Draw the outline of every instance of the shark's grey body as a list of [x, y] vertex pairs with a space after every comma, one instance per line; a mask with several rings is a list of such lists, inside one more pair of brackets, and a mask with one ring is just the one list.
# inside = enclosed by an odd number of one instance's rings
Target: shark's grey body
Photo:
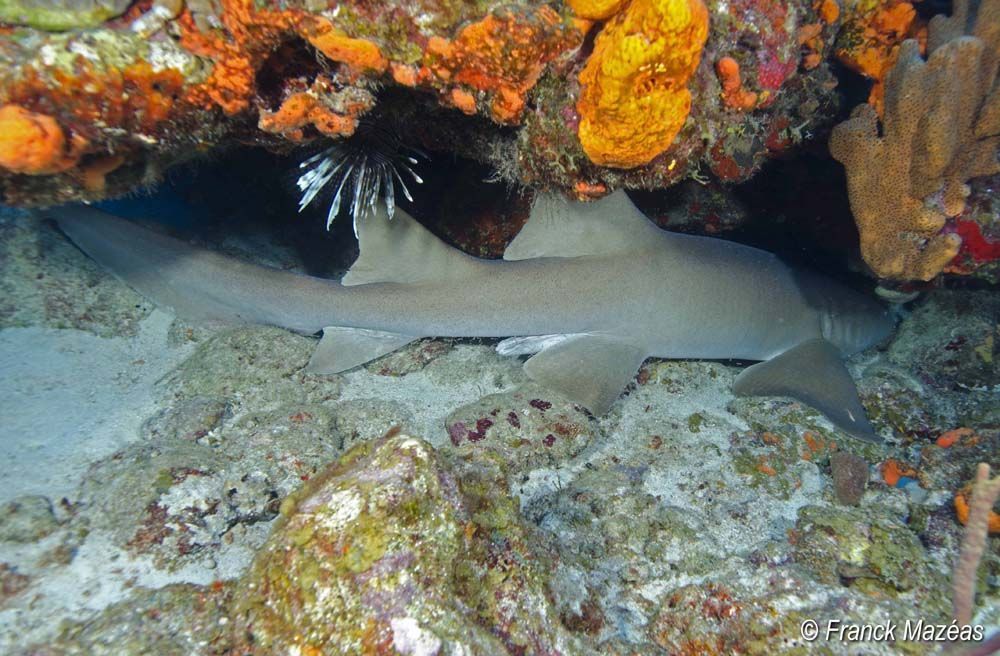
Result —
[[539, 353], [524, 364], [528, 375], [599, 414], [606, 412], [646, 357], [685, 358], [731, 358], [766, 361], [747, 369], [736, 382], [737, 393], [791, 395], [813, 405], [854, 436], [875, 439], [841, 359], [887, 337], [893, 326], [884, 309], [872, 300], [818, 276], [794, 271], [767, 252], [721, 240], [668, 233], [652, 225], [621, 192], [595, 203], [581, 204], [546, 195], [535, 202], [530, 220], [499, 262], [477, 259], [446, 246], [408, 216], [398, 211], [394, 221], [379, 215], [359, 224], [361, 255], [341, 283], [259, 267], [197, 249], [90, 208], [61, 208], [52, 211], [65, 232], [87, 253], [146, 296], [189, 317], [276, 325], [304, 333], [325, 333], [309, 369], [330, 374], [354, 367], [423, 336], [513, 337], [498, 348], [505, 353]]

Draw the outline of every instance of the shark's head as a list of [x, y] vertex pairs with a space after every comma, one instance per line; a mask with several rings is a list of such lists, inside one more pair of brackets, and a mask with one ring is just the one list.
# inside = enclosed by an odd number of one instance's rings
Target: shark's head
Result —
[[835, 345], [845, 355], [856, 353], [882, 342], [891, 335], [895, 327], [895, 321], [889, 310], [876, 300], [845, 288], [841, 288], [831, 295], [831, 300], [821, 312], [820, 317], [823, 337]]
[[823, 338], [835, 345], [846, 356], [853, 354], [880, 343], [892, 334], [896, 322], [891, 312], [877, 300], [828, 279], [806, 273], [800, 282], [809, 302], [818, 312]]

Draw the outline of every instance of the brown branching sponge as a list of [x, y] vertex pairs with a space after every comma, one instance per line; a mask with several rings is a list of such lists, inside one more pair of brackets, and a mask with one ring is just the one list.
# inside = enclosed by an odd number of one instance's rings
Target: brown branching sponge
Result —
[[969, 179], [1000, 172], [996, 154], [1000, 139], [1000, 86], [997, 82], [1000, 47], [1000, 0], [982, 0], [974, 19], [969, 16], [968, 0], [956, 0], [954, 16], [930, 22], [929, 59], [922, 59], [917, 41], [909, 40], [902, 44], [897, 62], [886, 78], [884, 115], [880, 122], [875, 109], [869, 105], [857, 106], [850, 119], [834, 127], [830, 142], [831, 155], [845, 166], [852, 211], [861, 236], [862, 257], [882, 278], [931, 280], [957, 254], [962, 241], [957, 234], [940, 234], [948, 219], [963, 212]]

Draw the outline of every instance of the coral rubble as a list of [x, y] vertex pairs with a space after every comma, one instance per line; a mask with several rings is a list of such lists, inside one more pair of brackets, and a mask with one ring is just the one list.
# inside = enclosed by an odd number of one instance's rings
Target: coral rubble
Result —
[[970, 180], [969, 185], [971, 192], [966, 199], [964, 211], [953, 220], [953, 228], [962, 241], [958, 254], [946, 267], [943, 273], [971, 276], [995, 283], [1000, 281], [1000, 196], [997, 192], [1000, 175], [995, 175]]
[[[850, 119], [834, 128], [830, 142], [831, 154], [845, 165], [852, 208], [860, 232], [863, 257], [876, 273], [883, 278], [930, 280], [958, 254], [963, 239], [955, 232], [941, 233], [949, 218], [958, 216], [965, 208], [969, 179], [1000, 172], [997, 151], [1000, 141], [1000, 93], [996, 88], [999, 33], [995, 28], [1000, 19], [1000, 2], [983, 1], [966, 37], [965, 33], [966, 3], [960, 1], [954, 18], [930, 22], [927, 60], [922, 59], [918, 42], [912, 39], [901, 44], [897, 61], [886, 77], [884, 111], [881, 121], [871, 105], [857, 106]], [[961, 34], [955, 38], [946, 38], [944, 34]]]

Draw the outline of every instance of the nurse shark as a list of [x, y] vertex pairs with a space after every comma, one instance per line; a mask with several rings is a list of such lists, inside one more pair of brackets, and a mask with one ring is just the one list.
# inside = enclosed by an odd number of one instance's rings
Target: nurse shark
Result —
[[815, 408], [852, 437], [878, 442], [842, 359], [886, 339], [894, 327], [888, 312], [876, 301], [824, 277], [790, 267], [768, 252], [724, 240], [673, 233], [659, 229], [620, 191], [592, 203], [580, 203], [544, 193], [536, 198], [528, 221], [500, 260], [481, 260], [448, 246], [400, 209], [391, 221], [382, 207], [375, 216], [357, 224], [360, 256], [340, 282], [253, 265], [189, 245], [87, 206], [67, 206], [47, 211], [74, 243], [88, 255], [154, 303], [171, 307], [184, 318], [273, 325], [306, 334], [323, 333], [306, 371], [328, 375], [349, 370], [427, 336], [506, 337], [496, 348], [504, 355], [534, 354], [523, 365], [528, 377], [598, 415], [606, 413], [648, 357], [758, 360], [736, 377], [734, 393], [745, 396], [789, 396]]

